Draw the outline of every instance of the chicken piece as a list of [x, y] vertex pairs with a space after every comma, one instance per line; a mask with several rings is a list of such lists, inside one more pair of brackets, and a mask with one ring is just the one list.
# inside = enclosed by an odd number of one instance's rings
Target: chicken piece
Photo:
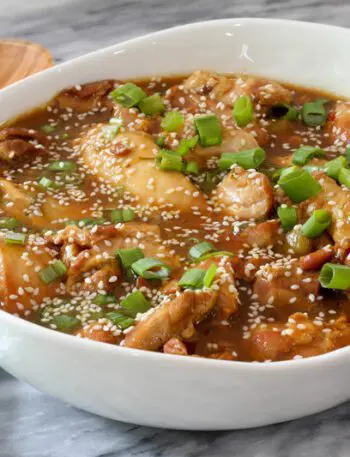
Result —
[[38, 271], [46, 267], [49, 262], [54, 258], [47, 249], [38, 249], [38, 243], [36, 246], [28, 244], [25, 246], [5, 244], [4, 237], [0, 236], [0, 308], [10, 313], [25, 316], [32, 311], [33, 306], [41, 304], [46, 297], [53, 297], [57, 295], [57, 283], [54, 283], [46, 285], [38, 276]]
[[118, 279], [121, 275], [120, 269], [115, 259], [115, 252], [119, 249], [127, 249], [141, 246], [146, 257], [152, 257], [159, 258], [174, 271], [180, 266], [179, 258], [170, 253], [169, 249], [163, 245], [159, 226], [136, 222], [131, 222], [126, 224], [98, 226], [90, 230], [73, 226], [68, 226], [64, 229], [52, 235], [46, 235], [47, 240], [60, 248], [60, 254], [68, 268], [67, 275], [67, 288], [72, 291], [77, 287], [81, 287], [81, 280], [85, 290], [109, 290], [115, 287], [116, 281], [110, 282], [110, 278], [114, 277]]
[[136, 108], [127, 108], [117, 103], [114, 106], [114, 117], [122, 119], [122, 126], [126, 128], [131, 131], [139, 131], [148, 132], [152, 125], [154, 121], [149, 117], [147, 117]]
[[279, 103], [290, 103], [292, 99], [292, 95], [289, 89], [285, 88], [275, 81], [269, 82], [262, 79], [257, 79], [250, 76], [229, 77], [203, 71], [194, 71], [183, 83], [185, 90], [200, 94], [210, 95], [210, 98], [231, 105], [239, 95], [249, 95], [258, 103], [262, 106], [270, 107]]
[[317, 270], [321, 269], [324, 264], [331, 261], [334, 254], [333, 249], [326, 248], [328, 249], [320, 249], [304, 256], [300, 258], [300, 264], [301, 268], [305, 271], [313, 270]]
[[[78, 146], [80, 150], [86, 165], [90, 171], [104, 181], [117, 186], [123, 185], [126, 191], [132, 194], [139, 204], [156, 210], [163, 209], [185, 212], [190, 212], [195, 207], [203, 210], [207, 206], [204, 197], [187, 177], [178, 171], [163, 171], [156, 167], [155, 158], [158, 152], [158, 147], [153, 141], [152, 137], [142, 132], [130, 132], [117, 135], [114, 140], [105, 140], [102, 135], [102, 125], [97, 128], [91, 130]], [[122, 147], [128, 151], [119, 157], [118, 150]]]
[[17, 127], [10, 127], [0, 130], [0, 160], [7, 161], [11, 161], [27, 154], [37, 154], [46, 147], [47, 141], [46, 136], [36, 130]]
[[329, 177], [323, 172], [314, 172], [313, 175], [318, 181], [322, 188], [322, 189], [316, 196], [301, 203], [299, 206], [300, 219], [303, 221], [310, 217], [316, 209], [324, 209], [328, 211], [332, 214], [332, 223], [328, 230], [335, 242], [341, 242], [347, 239], [350, 239], [350, 220], [348, 216], [350, 209], [350, 191], [347, 189], [338, 185], [335, 180]]
[[163, 348], [163, 352], [167, 354], [178, 355], [188, 355], [188, 352], [186, 346], [183, 341], [176, 337], [173, 337], [165, 343]]
[[[333, 323], [311, 320], [306, 313], [297, 312], [291, 315], [286, 324], [263, 324], [259, 326], [253, 331], [252, 340], [252, 350], [255, 359], [260, 361], [269, 360], [279, 360], [296, 356], [309, 357], [319, 355], [333, 350], [348, 344], [348, 339], [350, 335], [350, 325], [346, 318], [343, 314]], [[314, 323], [319, 322], [320, 326]]]
[[264, 305], [273, 303], [275, 307], [297, 303], [299, 307], [304, 304], [307, 306], [310, 302], [314, 302], [319, 293], [320, 285], [318, 279], [318, 274], [312, 272], [304, 273], [297, 261], [294, 259], [284, 265], [279, 261], [262, 266], [256, 275], [257, 278], [253, 287], [253, 291], [258, 297], [259, 302]]
[[334, 145], [339, 146], [347, 145], [350, 141], [350, 102], [338, 101], [335, 106], [334, 118], [327, 122], [327, 128], [330, 134], [331, 141]]
[[48, 226], [48, 221], [44, 215], [38, 216], [38, 211], [35, 216], [32, 209], [35, 202], [35, 197], [23, 189], [22, 189], [20, 184], [15, 184], [10, 181], [0, 178], [0, 194], [3, 200], [3, 205], [6, 210], [6, 214], [15, 218], [24, 225], [27, 225], [31, 227], [44, 228]]
[[124, 347], [155, 351], [159, 349], [170, 339], [180, 334], [189, 327], [198, 323], [213, 309], [217, 300], [218, 293], [212, 290], [201, 290], [197, 291], [187, 290], [167, 301], [157, 308], [143, 320], [138, 323], [135, 328], [126, 335], [124, 342]]
[[290, 337], [282, 334], [284, 327], [282, 324], [263, 324], [256, 327], [253, 331], [251, 339], [251, 349], [253, 360], [262, 361], [270, 360], [271, 361], [280, 360], [290, 352], [292, 345], [292, 341]]
[[238, 220], [257, 220], [265, 218], [271, 210], [273, 205], [273, 191], [269, 180], [265, 175], [254, 170], [245, 170], [235, 165], [214, 192], [213, 200], [215, 204], [219, 204], [223, 209], [226, 214], [234, 216]]
[[248, 226], [239, 233], [233, 243], [233, 246], [235, 246], [237, 241], [240, 245], [244, 245], [255, 246], [261, 248], [266, 248], [270, 246], [272, 247], [278, 243], [278, 241], [283, 240], [283, 231], [279, 220], [275, 219], [259, 223], [252, 227]]
[[121, 340], [120, 331], [114, 332], [110, 329], [107, 329], [105, 324], [99, 322], [95, 322], [90, 324], [85, 325], [82, 329], [77, 332], [76, 335], [81, 338], [89, 339], [95, 341], [117, 345]]
[[107, 95], [114, 89], [114, 82], [111, 80], [105, 80], [86, 84], [74, 86], [63, 91], [55, 99], [61, 109], [72, 108], [81, 113], [86, 112], [102, 105], [112, 107], [112, 101], [107, 98]]

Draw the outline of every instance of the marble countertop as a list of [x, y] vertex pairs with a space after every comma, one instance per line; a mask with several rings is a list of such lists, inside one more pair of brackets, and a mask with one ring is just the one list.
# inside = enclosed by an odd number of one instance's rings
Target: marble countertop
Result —
[[[213, 457], [348, 457], [350, 453], [350, 403], [342, 405], [329, 411], [296, 421], [252, 430], [227, 432], [187, 432], [159, 430], [115, 422], [85, 413], [41, 393], [0, 370], [0, 457]], [[239, 0], [138, 0], [0, 0], [0, 37], [19, 37], [42, 43], [52, 51], [57, 62], [131, 37], [175, 25], [207, 19], [245, 16], [289, 18], [348, 26], [350, 14], [350, 2], [346, 0], [331, 0], [324, 2], [317, 0]]]

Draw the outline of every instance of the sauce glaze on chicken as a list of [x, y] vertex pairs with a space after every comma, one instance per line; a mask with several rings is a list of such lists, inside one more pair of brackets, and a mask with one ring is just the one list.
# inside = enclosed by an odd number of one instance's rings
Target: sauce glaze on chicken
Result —
[[271, 361], [310, 357], [350, 344], [349, 300], [350, 276], [350, 182], [347, 145], [350, 141], [350, 103], [315, 91], [248, 76], [221, 75], [198, 70], [187, 77], [157, 78], [135, 82], [102, 81], [69, 88], [59, 94], [47, 105], [1, 128], [0, 133], [0, 309], [47, 327], [97, 341], [132, 348], [224, 360]]

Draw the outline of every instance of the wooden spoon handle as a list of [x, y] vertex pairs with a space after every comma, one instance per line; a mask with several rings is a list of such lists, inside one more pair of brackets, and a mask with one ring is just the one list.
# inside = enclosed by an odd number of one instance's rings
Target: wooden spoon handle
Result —
[[49, 51], [40, 45], [22, 40], [8, 39], [10, 40], [0, 40], [0, 89], [28, 76], [43, 70], [53, 65], [53, 60]]

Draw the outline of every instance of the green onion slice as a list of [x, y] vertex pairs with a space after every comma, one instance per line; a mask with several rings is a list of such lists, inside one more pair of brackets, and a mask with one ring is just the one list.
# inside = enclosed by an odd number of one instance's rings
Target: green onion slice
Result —
[[203, 280], [206, 273], [206, 270], [195, 268], [186, 271], [180, 279], [178, 284], [184, 289], [199, 289], [203, 287]]
[[138, 106], [141, 111], [142, 112], [147, 115], [152, 115], [157, 114], [163, 112], [165, 108], [163, 100], [160, 95], [160, 94], [157, 93], [142, 99], [139, 104]]
[[303, 235], [309, 238], [315, 238], [319, 236], [331, 225], [332, 221], [332, 217], [330, 213], [325, 210], [321, 209], [319, 210], [315, 210], [309, 219], [302, 225], [301, 231]]
[[108, 313], [107, 312], [106, 316], [111, 322], [119, 328], [123, 330], [124, 330], [133, 325], [135, 321], [131, 318], [126, 316], [119, 312], [115, 311], [112, 312]]
[[185, 173], [188, 174], [198, 174], [199, 172], [199, 168], [198, 164], [194, 161], [191, 161], [186, 164]]
[[158, 155], [156, 160], [157, 166], [158, 164], [159, 169], [166, 171], [183, 171], [184, 167], [183, 159], [180, 155], [173, 151], [167, 150], [161, 150]]
[[105, 295], [99, 294], [93, 299], [93, 303], [98, 305], [102, 306], [110, 304], [114, 304], [117, 302], [116, 297], [117, 296], [111, 295]]
[[163, 262], [158, 259], [153, 258], [149, 257], [145, 257], [138, 260], [131, 265], [132, 270], [138, 275], [146, 279], [163, 279], [169, 277], [171, 271], [169, 267]]
[[190, 257], [194, 259], [198, 259], [204, 255], [218, 250], [216, 248], [212, 243], [205, 241], [202, 242], [195, 245], [190, 248], [189, 253]]
[[180, 141], [179, 145], [176, 150], [176, 154], [177, 153], [182, 156], [186, 155], [189, 151], [197, 145], [199, 138], [198, 134], [193, 137], [191, 138], [185, 138]]
[[326, 122], [327, 116], [327, 112], [324, 105], [328, 100], [315, 100], [317, 101], [305, 103], [302, 108], [301, 113], [302, 118], [305, 124], [312, 127], [321, 126]]
[[279, 185], [290, 199], [294, 202], [299, 203], [318, 194], [320, 192], [321, 188], [320, 184], [305, 170], [295, 166], [284, 170], [278, 182]]
[[161, 128], [169, 132], [175, 132], [177, 131], [183, 126], [184, 122], [184, 117], [180, 112], [176, 111], [172, 111], [166, 113], [162, 121], [161, 122]]
[[140, 87], [133, 83], [130, 82], [120, 86], [112, 91], [110, 95], [116, 102], [127, 108], [130, 108], [140, 103], [142, 99], [146, 98], [146, 94]]
[[52, 320], [51, 319], [51, 323], [55, 325], [57, 329], [58, 330], [62, 332], [71, 332], [81, 325], [81, 321], [77, 318], [73, 316], [65, 315], [60, 315], [58, 316], [54, 316]]
[[233, 115], [238, 126], [240, 127], [244, 127], [252, 121], [253, 117], [253, 105], [251, 100], [249, 96], [243, 95], [238, 98], [234, 103], [233, 111]]
[[350, 189], [350, 169], [346, 168], [341, 168], [338, 178], [340, 184], [342, 184], [348, 188]]
[[20, 225], [19, 221], [16, 218], [12, 217], [4, 217], [0, 218], [0, 229], [3, 229], [12, 230], [16, 228]]
[[296, 107], [295, 106], [284, 103], [280, 103], [271, 107], [269, 111], [270, 116], [276, 118], [282, 119], [286, 119], [292, 121], [297, 119], [298, 115], [298, 111]]
[[57, 126], [58, 125], [45, 124], [43, 125], [41, 125], [40, 128], [44, 133], [48, 134], [52, 133], [56, 130]]
[[209, 288], [212, 284], [215, 278], [215, 276], [217, 271], [217, 267], [215, 264], [211, 264], [207, 271], [206, 272], [203, 279], [203, 283], [204, 287]]
[[6, 244], [19, 245], [24, 245], [26, 240], [26, 235], [22, 233], [11, 232], [7, 232], [5, 235], [5, 242]]
[[125, 298], [120, 302], [120, 306], [132, 317], [136, 317], [136, 315], [140, 313], [144, 313], [149, 310], [151, 306], [149, 302], [141, 291], [136, 291], [131, 293]]
[[116, 251], [116, 255], [121, 264], [122, 268], [126, 270], [131, 267], [133, 263], [134, 263], [140, 259], [144, 258], [144, 254], [142, 250], [139, 248], [132, 248], [130, 249], [120, 249]]
[[118, 223], [129, 222], [135, 219], [135, 214], [133, 210], [129, 208], [125, 208], [121, 209], [118, 209], [111, 211], [110, 215], [110, 219], [112, 223]]
[[292, 230], [297, 223], [298, 221], [297, 211], [296, 208], [292, 207], [285, 206], [281, 206], [277, 209], [277, 213], [280, 219], [282, 227], [285, 233], [291, 230]]
[[336, 180], [338, 180], [339, 174], [341, 169], [344, 168], [348, 168], [348, 163], [345, 157], [343, 156], [342, 156], [337, 157], [337, 158], [327, 162], [324, 166], [324, 171], [325, 171], [327, 175]]
[[197, 258], [196, 263], [200, 262], [207, 259], [215, 257], [225, 257], [223, 256], [229, 257], [233, 257], [234, 255], [234, 254], [228, 251], [214, 251], [216, 252], [212, 252], [202, 255], [198, 260]]
[[58, 260], [57, 260], [43, 269], [38, 273], [40, 279], [46, 284], [52, 283], [53, 282], [59, 279], [65, 275], [67, 271], [67, 267], [66, 266], [62, 261]]
[[61, 161], [55, 161], [50, 164], [48, 168], [50, 171], [57, 172], [63, 172], [70, 173], [76, 171], [78, 165], [74, 162], [69, 160], [63, 160]]
[[265, 159], [265, 151], [261, 148], [255, 148], [251, 149], [242, 151], [235, 153], [223, 153], [220, 158], [218, 164], [220, 169], [225, 170], [230, 169], [235, 163], [245, 169], [255, 169], [261, 165]]
[[199, 140], [202, 147], [208, 147], [216, 145], [221, 144], [222, 140], [222, 132], [220, 124], [219, 119], [216, 115], [212, 114], [202, 115], [195, 117], [195, 126], [197, 130], [199, 136]]
[[350, 164], [350, 146], [347, 146], [345, 153], [346, 161], [347, 159], [348, 164]]
[[322, 286], [322, 287], [330, 289], [346, 290], [350, 288], [350, 267], [337, 264], [327, 263], [323, 265], [323, 266], [320, 272], [319, 280]]
[[298, 149], [294, 151], [293, 155], [293, 159], [292, 159], [294, 164], [302, 166], [304, 165], [313, 158], [318, 157], [323, 157], [327, 154], [326, 153], [325, 151], [318, 147], [308, 146], [303, 146]]

